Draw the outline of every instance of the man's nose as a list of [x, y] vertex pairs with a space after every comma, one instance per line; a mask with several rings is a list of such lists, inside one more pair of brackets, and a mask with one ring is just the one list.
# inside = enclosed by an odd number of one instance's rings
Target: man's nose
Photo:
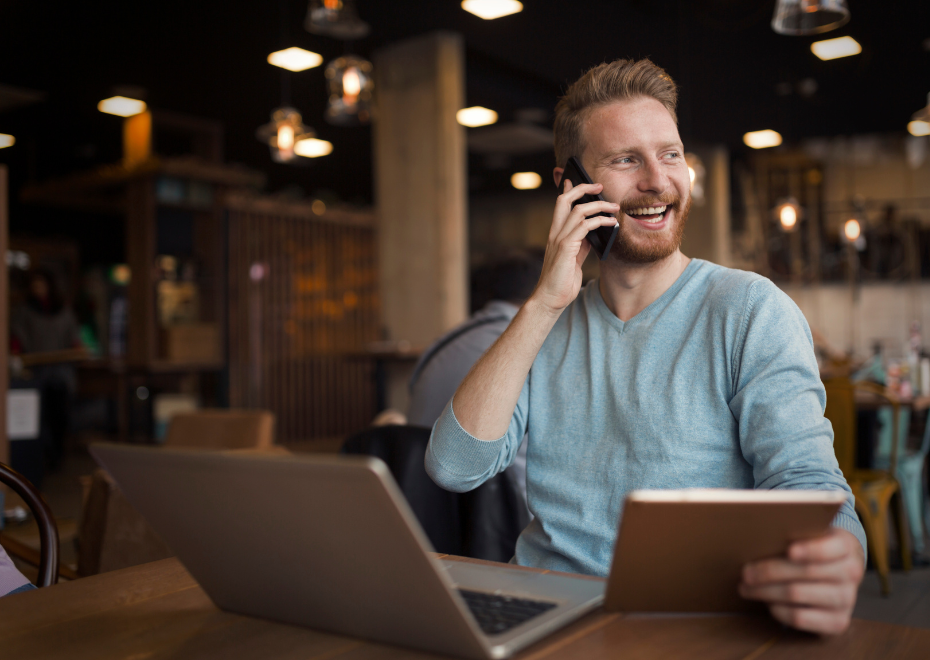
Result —
[[637, 185], [640, 192], [648, 192], [660, 194], [666, 191], [669, 186], [669, 178], [663, 168], [661, 163], [654, 159], [649, 159], [641, 170], [642, 174]]

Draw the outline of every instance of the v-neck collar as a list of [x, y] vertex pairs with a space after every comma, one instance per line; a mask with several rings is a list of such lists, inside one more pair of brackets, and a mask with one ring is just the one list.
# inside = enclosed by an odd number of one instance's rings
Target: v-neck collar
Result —
[[706, 262], [704, 260], [692, 258], [690, 262], [671, 286], [655, 300], [637, 314], [625, 322], [618, 318], [609, 308], [603, 298], [599, 286], [600, 278], [589, 283], [586, 288], [594, 290], [590, 295], [592, 304], [609, 324], [621, 332], [631, 324], [637, 324], [642, 319], [651, 318], [656, 311], [665, 305], [667, 301], [674, 297], [677, 293]]

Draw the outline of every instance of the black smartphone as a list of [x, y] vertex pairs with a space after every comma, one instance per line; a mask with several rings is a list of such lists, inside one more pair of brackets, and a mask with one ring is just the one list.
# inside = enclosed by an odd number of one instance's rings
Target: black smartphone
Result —
[[[611, 248], [617, 236], [619, 229], [619, 222], [612, 227], [608, 226], [600, 226], [589, 232], [586, 237], [594, 250], [601, 260], [605, 259]], [[573, 187], [583, 183], [590, 184], [594, 183], [578, 160], [574, 157], [570, 157], [564, 167], [559, 188], [560, 194], [564, 192], [564, 183], [567, 179], [572, 182]], [[596, 201], [605, 201], [601, 194], [593, 195], [585, 194], [572, 204], [573, 209], [575, 205]], [[606, 212], [600, 212], [586, 217], [589, 218], [599, 216], [616, 217]]]

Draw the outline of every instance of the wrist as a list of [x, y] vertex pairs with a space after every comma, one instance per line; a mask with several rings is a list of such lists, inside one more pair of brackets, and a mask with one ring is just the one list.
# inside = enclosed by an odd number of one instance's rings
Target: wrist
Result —
[[535, 292], [524, 304], [523, 309], [528, 316], [538, 322], [550, 322], [554, 324], [564, 310], [564, 308], [556, 308], [537, 297]]

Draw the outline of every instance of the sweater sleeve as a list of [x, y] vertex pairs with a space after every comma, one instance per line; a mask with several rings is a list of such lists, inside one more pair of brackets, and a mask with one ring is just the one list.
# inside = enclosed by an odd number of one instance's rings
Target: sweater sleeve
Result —
[[14, 565], [12, 561], [0, 545], [0, 596], [8, 595], [27, 586], [32, 586], [29, 581]]
[[854, 509], [854, 499], [835, 458], [832, 426], [824, 416], [826, 397], [815, 358], [811, 334], [805, 318], [793, 301], [768, 280], [760, 279], [750, 285], [732, 365], [733, 397], [728, 405], [739, 424], [739, 438], [743, 456], [752, 465], [755, 489], [836, 489], [846, 491], [849, 495], [832, 524], [854, 534], [866, 550], [865, 534]]
[[476, 438], [463, 429], [454, 415], [454, 398], [449, 402], [433, 427], [425, 458], [425, 466], [428, 474], [440, 486], [453, 492], [465, 492], [476, 488], [511, 465], [526, 432], [529, 395], [529, 377], [522, 389], [508, 429], [504, 436], [495, 440], [483, 441]]

